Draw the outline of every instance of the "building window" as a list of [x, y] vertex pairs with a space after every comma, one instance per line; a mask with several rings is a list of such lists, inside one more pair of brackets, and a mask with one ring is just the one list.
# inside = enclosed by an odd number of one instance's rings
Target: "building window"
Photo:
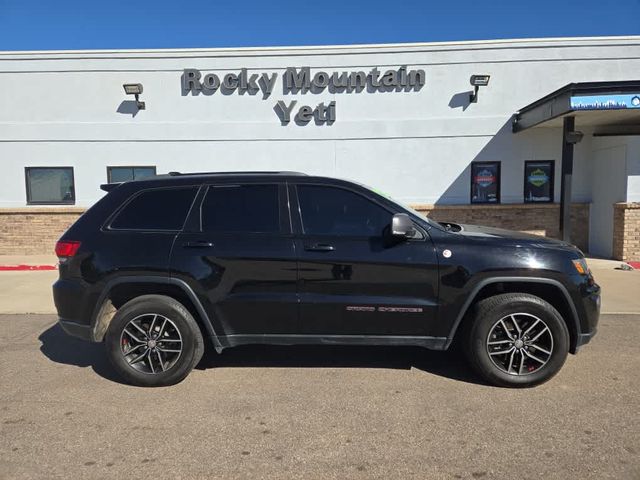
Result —
[[108, 179], [108, 183], [117, 183], [146, 178], [156, 175], [156, 166], [118, 166], [116, 167], [107, 167]]
[[526, 161], [524, 171], [524, 201], [534, 203], [541, 202], [554, 202], [554, 177], [555, 161]]
[[471, 165], [471, 203], [500, 203], [500, 162], [473, 162]]
[[25, 167], [27, 202], [29, 204], [75, 204], [74, 173], [72, 167]]

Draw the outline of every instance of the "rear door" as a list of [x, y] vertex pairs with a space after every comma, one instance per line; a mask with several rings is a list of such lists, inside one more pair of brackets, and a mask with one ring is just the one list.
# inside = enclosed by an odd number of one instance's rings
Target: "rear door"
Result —
[[183, 226], [199, 189], [199, 185], [184, 185], [147, 188], [134, 193], [107, 221], [102, 233], [93, 240], [105, 243], [107, 247], [102, 249], [99, 244], [92, 247], [92, 267], [82, 274], [88, 279], [109, 278], [129, 274], [139, 276], [144, 275], [166, 277], [169, 273], [170, 253], [176, 237]]
[[310, 335], [427, 336], [433, 331], [437, 307], [437, 263], [433, 245], [426, 231], [421, 230], [421, 238], [394, 242], [386, 233], [394, 212], [363, 192], [337, 186], [310, 184], [301, 182], [291, 188], [291, 196], [297, 202], [292, 210], [300, 213], [295, 218], [296, 234], [296, 248], [299, 254], [300, 333]]
[[186, 227], [176, 240], [171, 259], [172, 276], [185, 280], [199, 296], [212, 321], [217, 335], [235, 336], [238, 342], [251, 341], [264, 334], [289, 334], [294, 332], [297, 325], [296, 260], [288, 210], [286, 185], [277, 183], [210, 184], [203, 189], [199, 206], [193, 210]]

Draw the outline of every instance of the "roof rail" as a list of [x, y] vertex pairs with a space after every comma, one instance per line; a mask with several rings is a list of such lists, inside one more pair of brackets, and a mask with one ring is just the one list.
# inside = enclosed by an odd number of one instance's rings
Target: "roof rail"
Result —
[[172, 171], [167, 174], [170, 176], [186, 176], [209, 175], [285, 175], [306, 176], [306, 174], [304, 173], [292, 171], [234, 171], [212, 172], [188, 172], [184, 173], [175, 171]]

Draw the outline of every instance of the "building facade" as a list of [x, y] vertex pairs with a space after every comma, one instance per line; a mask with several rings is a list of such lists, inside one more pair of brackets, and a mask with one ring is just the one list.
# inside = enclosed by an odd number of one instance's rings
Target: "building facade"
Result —
[[[558, 121], [543, 122], [514, 133], [514, 117], [524, 107], [569, 84], [577, 82], [632, 82], [640, 77], [640, 37], [611, 37], [326, 47], [282, 48], [48, 52], [0, 52], [0, 254], [51, 252], [56, 239], [72, 221], [101, 196], [100, 184], [174, 171], [290, 170], [344, 178], [367, 184], [440, 219], [493, 225], [558, 237], [564, 133]], [[640, 111], [632, 101], [622, 107], [630, 113], [623, 118], [606, 116], [614, 109], [598, 103], [587, 120], [576, 113], [576, 127], [582, 135], [574, 150], [571, 183], [571, 240], [593, 254], [627, 260], [640, 260]], [[471, 75], [490, 75], [474, 97]], [[143, 87], [137, 99], [123, 89], [124, 84]]]

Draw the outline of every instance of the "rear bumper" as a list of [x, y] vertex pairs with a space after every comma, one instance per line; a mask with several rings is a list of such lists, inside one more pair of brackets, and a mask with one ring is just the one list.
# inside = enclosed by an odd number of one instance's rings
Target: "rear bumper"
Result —
[[58, 322], [64, 331], [69, 335], [80, 338], [87, 341], [93, 341], [92, 334], [92, 328], [88, 325], [78, 323], [60, 318]]
[[74, 333], [86, 330], [90, 330], [91, 326], [95, 297], [91, 292], [88, 285], [80, 279], [74, 278], [68, 279], [60, 279], [55, 282], [52, 287], [54, 302], [61, 324], [67, 333], [76, 336], [81, 336]]

